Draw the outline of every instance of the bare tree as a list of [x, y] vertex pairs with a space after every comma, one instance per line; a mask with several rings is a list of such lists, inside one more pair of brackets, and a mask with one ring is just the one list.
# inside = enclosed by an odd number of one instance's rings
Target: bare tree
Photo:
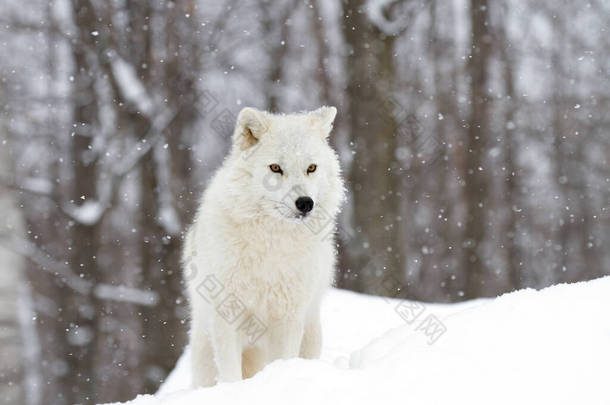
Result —
[[525, 258], [523, 253], [521, 235], [523, 231], [521, 226], [522, 216], [522, 205], [519, 181], [522, 171], [517, 162], [519, 145], [517, 138], [518, 131], [517, 124], [517, 95], [515, 87], [513, 49], [507, 46], [509, 42], [505, 26], [507, 18], [507, 11], [505, 6], [502, 12], [502, 17], [496, 39], [500, 42], [498, 47], [503, 65], [503, 76], [505, 84], [505, 109], [504, 142], [505, 180], [505, 198], [507, 202], [508, 219], [506, 225], [505, 239], [508, 270], [513, 289], [519, 289], [528, 281], [524, 279], [524, 262]]
[[[98, 107], [95, 86], [97, 69], [85, 46], [94, 46], [91, 33], [97, 26], [95, 11], [87, 0], [73, 0], [72, 5], [75, 21], [77, 41], [84, 46], [75, 45], [72, 49], [74, 72], [73, 97], [75, 101], [72, 114], [73, 128], [70, 145], [72, 178], [69, 203], [82, 210], [91, 204], [96, 204], [98, 197], [97, 187], [99, 154], [93, 149], [92, 140], [99, 125]], [[97, 344], [99, 302], [93, 294], [72, 294], [68, 287], [62, 285], [61, 302], [62, 314], [61, 323], [68, 336], [65, 355], [68, 365], [68, 371], [61, 377], [67, 396], [67, 402], [74, 403], [88, 402], [96, 398], [95, 389], [96, 370], [95, 365], [95, 348]], [[82, 221], [75, 221], [70, 229], [69, 244], [71, 252], [70, 265], [73, 274], [81, 275], [84, 279], [94, 285], [100, 281], [100, 271], [97, 260], [99, 249], [99, 222], [82, 217]]]
[[468, 60], [468, 72], [470, 83], [470, 115], [468, 121], [468, 132], [465, 144], [465, 151], [467, 155], [465, 170], [463, 177], [465, 183], [464, 194], [467, 208], [464, 227], [463, 244], [464, 248], [462, 268], [466, 273], [468, 278], [466, 296], [472, 298], [488, 293], [485, 284], [489, 269], [489, 265], [484, 250], [484, 242], [487, 234], [485, 224], [489, 210], [488, 179], [490, 168], [485, 161], [489, 129], [490, 106], [487, 92], [489, 80], [489, 69], [491, 57], [492, 36], [489, 18], [489, 5], [487, 0], [471, 0], [470, 5], [471, 40], [471, 54]]
[[353, 214], [354, 228], [357, 232], [348, 264], [354, 277], [339, 281], [341, 286], [362, 291], [374, 289], [379, 280], [378, 272], [391, 273], [398, 281], [403, 279], [404, 260], [403, 243], [399, 237], [400, 218], [398, 213], [404, 201], [403, 188], [403, 169], [394, 155], [398, 145], [396, 130], [397, 125], [392, 94], [395, 83], [394, 44], [404, 27], [396, 28], [392, 21], [384, 21], [385, 12], [375, 23], [367, 15], [365, 1], [343, 2], [343, 16], [342, 27], [347, 49], [346, 69], [347, 79], [347, 89], [346, 122], [355, 154], [353, 163], [347, 172]]

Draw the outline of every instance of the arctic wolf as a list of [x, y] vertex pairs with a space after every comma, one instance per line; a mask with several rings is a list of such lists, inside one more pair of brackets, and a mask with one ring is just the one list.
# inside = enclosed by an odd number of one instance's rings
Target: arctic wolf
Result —
[[193, 224], [186, 238], [183, 255], [184, 271], [192, 313], [191, 335], [193, 386], [210, 386], [220, 382], [229, 382], [251, 377], [273, 360], [297, 357], [318, 358], [321, 349], [320, 306], [321, 296], [332, 280], [336, 256], [333, 234], [335, 218], [344, 196], [338, 158], [327, 142], [336, 113], [335, 107], [323, 107], [311, 112], [283, 115], [277, 115], [246, 107], [239, 113], [229, 155], [214, 176], [204, 194]]

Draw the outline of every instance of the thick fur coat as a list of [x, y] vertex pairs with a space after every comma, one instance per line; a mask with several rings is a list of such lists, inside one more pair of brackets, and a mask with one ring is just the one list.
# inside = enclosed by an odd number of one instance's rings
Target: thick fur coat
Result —
[[184, 271], [192, 313], [191, 335], [193, 386], [207, 386], [251, 377], [273, 360], [297, 357], [318, 358], [321, 349], [320, 306], [321, 295], [332, 282], [336, 255], [334, 237], [335, 219], [344, 195], [338, 159], [328, 142], [336, 112], [335, 107], [324, 107], [311, 112], [286, 115], [276, 115], [245, 107], [238, 116], [230, 153], [211, 181], [204, 194], [194, 222], [186, 238], [183, 255]]

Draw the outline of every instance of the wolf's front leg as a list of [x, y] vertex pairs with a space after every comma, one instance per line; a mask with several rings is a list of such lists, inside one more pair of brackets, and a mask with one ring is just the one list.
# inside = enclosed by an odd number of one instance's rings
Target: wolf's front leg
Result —
[[237, 331], [231, 325], [224, 323], [221, 318], [215, 325], [213, 335], [214, 358], [217, 368], [218, 375], [217, 380], [218, 383], [225, 382], [232, 382], [242, 380], [242, 349]]
[[303, 337], [300, 349], [300, 357], [308, 359], [316, 359], [320, 357], [322, 339], [321, 334], [321, 327], [319, 319], [318, 319], [308, 321], [306, 325], [305, 325]]
[[205, 326], [199, 316], [194, 317], [191, 333], [191, 354], [192, 376], [192, 388], [214, 386], [217, 376], [216, 366], [214, 360], [213, 348]]
[[268, 351], [271, 361], [278, 359], [282, 359], [295, 358], [299, 356], [299, 352], [303, 335], [304, 326], [302, 321], [284, 321], [275, 325], [269, 330], [268, 347]]

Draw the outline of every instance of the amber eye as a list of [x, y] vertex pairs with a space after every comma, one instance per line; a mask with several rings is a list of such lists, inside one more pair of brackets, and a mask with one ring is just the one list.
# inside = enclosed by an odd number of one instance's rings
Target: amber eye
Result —
[[317, 168], [317, 165], [316, 164], [312, 164], [307, 168], [307, 172], [308, 174], [311, 173], [315, 172]]
[[272, 172], [277, 173], [283, 174], [283, 172], [281, 168], [278, 164], [271, 164], [269, 167]]

